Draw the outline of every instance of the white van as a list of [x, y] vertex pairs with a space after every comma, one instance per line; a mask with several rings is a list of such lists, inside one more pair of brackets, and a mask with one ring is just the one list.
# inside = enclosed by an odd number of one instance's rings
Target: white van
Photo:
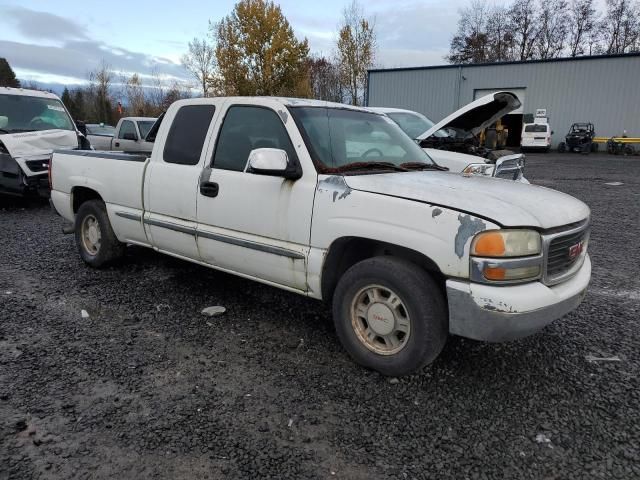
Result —
[[524, 123], [521, 138], [521, 148], [533, 150], [534, 149], [548, 151], [551, 145], [551, 137], [553, 133], [548, 123]]

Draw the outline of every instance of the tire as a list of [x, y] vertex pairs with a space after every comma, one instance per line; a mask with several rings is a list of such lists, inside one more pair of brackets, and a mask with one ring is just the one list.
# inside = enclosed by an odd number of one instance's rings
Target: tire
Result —
[[75, 240], [80, 255], [84, 262], [95, 268], [101, 268], [108, 265], [123, 256], [126, 246], [119, 242], [113, 231], [103, 202], [98, 200], [90, 200], [80, 206], [75, 219]]
[[599, 144], [597, 143], [592, 143], [591, 146], [591, 152], [598, 152], [599, 148]]
[[567, 148], [566, 143], [564, 142], [560, 142], [558, 146], [558, 151], [559, 153], [563, 153], [566, 152]]
[[[427, 272], [408, 261], [388, 256], [380, 256], [361, 261], [346, 271], [338, 282], [333, 299], [333, 317], [337, 335], [343, 346], [356, 363], [389, 376], [398, 376], [408, 374], [435, 360], [444, 347], [448, 336], [448, 319], [445, 300], [437, 284]], [[397, 305], [393, 311], [385, 303]], [[355, 314], [359, 306], [362, 315]], [[394, 347], [393, 338], [399, 344]], [[385, 292], [391, 293], [387, 298]]]

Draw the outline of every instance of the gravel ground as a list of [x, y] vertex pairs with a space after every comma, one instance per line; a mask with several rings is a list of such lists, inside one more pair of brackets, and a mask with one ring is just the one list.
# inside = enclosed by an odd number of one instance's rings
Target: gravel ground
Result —
[[[573, 194], [591, 205], [593, 218], [591, 253], [595, 269], [589, 294], [579, 309], [531, 338], [505, 344], [488, 344], [452, 337], [437, 361], [416, 375], [391, 381], [354, 365], [340, 347], [333, 331], [328, 308], [314, 301], [137, 248], [130, 248], [125, 262], [107, 271], [95, 271], [82, 264], [71, 237], [59, 233], [64, 222], [45, 206], [0, 198], [0, 459], [0, 478], [300, 478], [499, 479], [640, 478], [640, 322], [640, 254], [638, 250], [640, 199], [640, 158], [548, 154], [529, 156], [528, 175], [533, 182]], [[199, 311], [211, 305], [224, 305], [228, 313], [207, 319]], [[587, 361], [586, 356], [618, 357], [620, 361]]]

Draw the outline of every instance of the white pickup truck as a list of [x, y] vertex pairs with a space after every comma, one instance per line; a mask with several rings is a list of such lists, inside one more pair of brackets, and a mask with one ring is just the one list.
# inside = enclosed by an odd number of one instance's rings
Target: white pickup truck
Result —
[[51, 200], [56, 211], [71, 223], [81, 258], [92, 267], [102, 267], [122, 255], [127, 244], [142, 245], [177, 257], [331, 303], [337, 336], [356, 362], [387, 375], [404, 375], [436, 359], [450, 333], [485, 341], [502, 341], [529, 335], [577, 307], [585, 293], [592, 269], [587, 252], [590, 212], [584, 203], [558, 191], [501, 179], [442, 171], [395, 123], [383, 115], [344, 105], [308, 100], [251, 97], [191, 99], [175, 102], [147, 137], [155, 141], [152, 156], [96, 152], [54, 152], [51, 168]]
[[153, 147], [153, 143], [146, 141], [147, 135], [157, 119], [152, 117], [122, 117], [117, 124], [110, 145], [110, 150], [115, 151], [120, 151], [128, 153], [135, 153], [150, 154]]
[[47, 172], [50, 157], [53, 149], [89, 149], [90, 145], [78, 130], [60, 99], [54, 93], [18, 88], [0, 87], [0, 193], [21, 196], [48, 196]]

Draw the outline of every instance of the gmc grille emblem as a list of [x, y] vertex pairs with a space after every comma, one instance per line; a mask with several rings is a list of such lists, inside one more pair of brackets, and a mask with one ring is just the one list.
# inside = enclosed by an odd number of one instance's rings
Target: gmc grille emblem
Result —
[[569, 254], [569, 259], [572, 260], [579, 256], [582, 252], [584, 247], [584, 243], [585, 242], [581, 241], [580, 242], [574, 245], [569, 247], [569, 249], [568, 256]]

